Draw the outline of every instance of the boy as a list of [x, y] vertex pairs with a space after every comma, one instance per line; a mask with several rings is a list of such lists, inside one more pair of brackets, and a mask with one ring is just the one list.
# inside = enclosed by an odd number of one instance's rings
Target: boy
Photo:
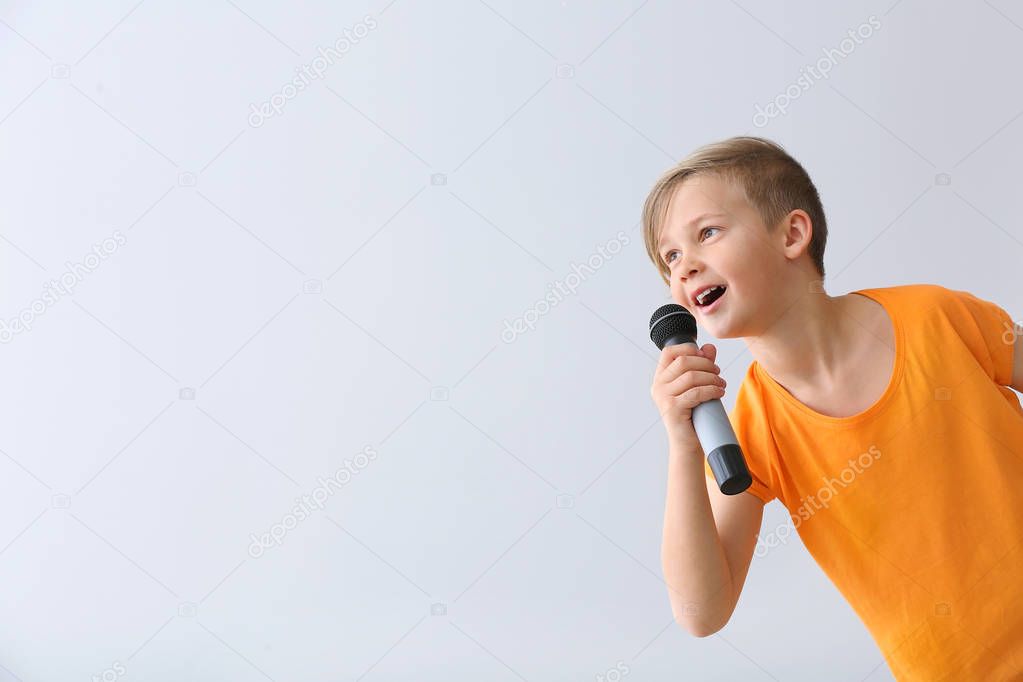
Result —
[[747, 492], [723, 496], [707, 466], [691, 420], [693, 406], [725, 395], [713, 344], [667, 346], [662, 352], [650, 391], [669, 436], [670, 449], [661, 563], [676, 621], [694, 636], [704, 637], [724, 627], [737, 603], [758, 537], [764, 504], [777, 497], [786, 507], [808, 551], [862, 619], [898, 680], [1003, 680], [1023, 677], [1023, 501], [1023, 409], [1013, 389], [1023, 392], [1023, 335], [1003, 308], [967, 293], [927, 283], [857, 290], [838, 297], [823, 292], [826, 221], [817, 190], [802, 166], [773, 141], [739, 136], [698, 149], [659, 179], [643, 206], [643, 234], [648, 254], [670, 288], [672, 299], [692, 312], [700, 326], [716, 338], [742, 338], [753, 356], [729, 416], [754, 481]]

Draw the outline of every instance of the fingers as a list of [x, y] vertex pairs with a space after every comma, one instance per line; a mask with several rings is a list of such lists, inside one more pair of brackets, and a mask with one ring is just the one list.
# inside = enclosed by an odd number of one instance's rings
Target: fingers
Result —
[[661, 372], [656, 375], [655, 381], [665, 383], [669, 383], [688, 372], [700, 371], [707, 372], [720, 373], [720, 368], [709, 358], [699, 355], [687, 354], [678, 356], [675, 360], [667, 365]]
[[698, 405], [709, 400], [724, 398], [725, 390], [722, 386], [701, 385], [688, 390], [682, 394], [681, 398], [690, 408], [694, 408]]
[[683, 395], [688, 390], [703, 386], [706, 386], [723, 390], [727, 383], [724, 378], [713, 372], [707, 371], [688, 371], [667, 384], [665, 388], [669, 395]]
[[684, 355], [692, 355], [709, 358], [713, 363], [716, 359], [717, 349], [712, 343], [707, 343], [698, 348], [695, 344], [688, 343], [665, 346], [661, 351], [658, 362], [657, 371], [661, 370], [677, 358]]
[[658, 373], [678, 357], [690, 355], [700, 356], [701, 352], [695, 344], [689, 343], [685, 343], [665, 346], [661, 352], [657, 368]]

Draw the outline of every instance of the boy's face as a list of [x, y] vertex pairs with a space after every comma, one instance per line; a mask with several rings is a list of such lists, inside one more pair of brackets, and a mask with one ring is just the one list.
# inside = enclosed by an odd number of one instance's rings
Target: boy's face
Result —
[[[689, 310], [696, 318], [697, 322], [718, 339], [754, 335], [758, 325], [753, 320], [772, 310], [777, 297], [772, 295], [772, 288], [781, 281], [781, 265], [785, 260], [765, 226], [757, 210], [747, 201], [743, 191], [728, 181], [713, 175], [697, 175], [686, 180], [676, 189], [670, 201], [660, 237], [658, 254], [669, 268], [671, 299]], [[695, 300], [696, 293], [710, 285], [723, 285], [726, 292], [712, 303], [702, 307]]]

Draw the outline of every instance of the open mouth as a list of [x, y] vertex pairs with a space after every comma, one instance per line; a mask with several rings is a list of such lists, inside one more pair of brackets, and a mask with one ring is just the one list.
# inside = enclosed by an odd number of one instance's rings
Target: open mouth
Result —
[[705, 290], [698, 295], [694, 301], [695, 305], [700, 308], [706, 310], [711, 308], [715, 302], [719, 300], [724, 294], [727, 288], [725, 285], [717, 285]]

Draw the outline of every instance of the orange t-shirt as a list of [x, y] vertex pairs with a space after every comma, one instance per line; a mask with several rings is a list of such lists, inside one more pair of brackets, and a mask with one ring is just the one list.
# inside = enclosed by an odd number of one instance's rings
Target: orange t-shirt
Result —
[[969, 293], [926, 283], [857, 290], [885, 307], [895, 331], [895, 367], [882, 398], [863, 412], [843, 419], [817, 413], [799, 401], [753, 361], [746, 373], [729, 416], [754, 481], [748, 491], [765, 502], [778, 498], [790, 512], [791, 522], [777, 529], [762, 529], [757, 555], [783, 541], [794, 529], [814, 559], [862, 619], [898, 680], [998, 680], [1023, 679], [1023, 407], [1010, 385], [1013, 363], [1013, 321], [1004, 309]]

